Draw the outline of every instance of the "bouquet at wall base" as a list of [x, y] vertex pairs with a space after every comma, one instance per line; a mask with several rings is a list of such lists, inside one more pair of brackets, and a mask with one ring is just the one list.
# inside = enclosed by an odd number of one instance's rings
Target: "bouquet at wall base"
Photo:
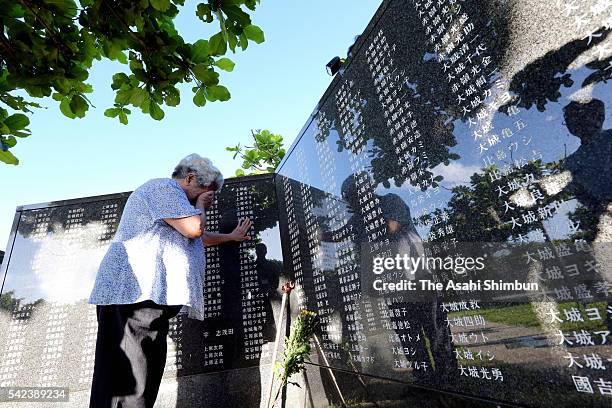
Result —
[[285, 338], [285, 347], [282, 360], [275, 363], [276, 376], [280, 381], [274, 398], [270, 406], [273, 407], [280, 395], [281, 390], [288, 384], [293, 384], [299, 387], [298, 383], [288, 381], [292, 375], [304, 370], [304, 361], [309, 359], [311, 349], [310, 340], [314, 334], [318, 324], [318, 317], [316, 313], [302, 308], [297, 317], [293, 322], [291, 326], [290, 335]]

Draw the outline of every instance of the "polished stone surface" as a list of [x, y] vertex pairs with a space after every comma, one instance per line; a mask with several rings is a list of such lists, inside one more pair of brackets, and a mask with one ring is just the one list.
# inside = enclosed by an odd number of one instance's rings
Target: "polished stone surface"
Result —
[[[88, 391], [91, 383], [97, 326], [95, 308], [86, 302], [92, 287], [98, 265], [117, 227], [128, 193], [22, 207], [17, 211], [8, 254], [3, 265], [4, 281], [0, 314], [0, 386], [67, 386], [75, 396]], [[258, 370], [271, 359], [271, 342], [274, 338], [280, 302], [278, 287], [282, 272], [282, 262], [274, 181], [272, 176], [255, 176], [241, 179], [229, 179], [208, 213], [208, 228], [213, 231], [231, 232], [240, 218], [249, 217], [254, 221], [250, 234], [252, 239], [241, 243], [229, 243], [207, 248], [207, 272], [205, 280], [206, 319], [202, 321], [193, 320], [181, 315], [171, 321], [167, 361], [164, 377], [167, 384], [176, 384], [174, 398], [188, 398], [188, 390], [182, 389], [190, 383], [171, 379], [224, 371], [223, 378], [231, 376], [229, 369], [252, 367], [258, 368], [248, 375], [248, 389], [236, 390], [211, 406], [219, 406], [233, 397], [254, 399], [255, 383], [260, 384]], [[225, 379], [206, 377], [209, 383], [217, 382], [220, 388]]]
[[[299, 283], [292, 304], [317, 311], [321, 318], [320, 343], [327, 360], [320, 364], [437, 390], [506, 403], [537, 407], [609, 406], [612, 402], [612, 255], [612, 120], [610, 116], [612, 61], [612, 4], [608, 1], [511, 1], [385, 0], [279, 167], [277, 182], [286, 266]], [[456, 271], [426, 275], [433, 280], [515, 278], [540, 285], [532, 294], [487, 296], [482, 292], [442, 291], [428, 299], [409, 292], [374, 293], [373, 259], [399, 252], [429, 256], [488, 255], [485, 270], [461, 275]], [[382, 277], [393, 283], [405, 277], [396, 269]]]

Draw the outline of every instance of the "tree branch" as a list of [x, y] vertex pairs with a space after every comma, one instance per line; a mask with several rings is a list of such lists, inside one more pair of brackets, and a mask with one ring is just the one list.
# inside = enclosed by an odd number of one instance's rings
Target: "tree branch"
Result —
[[255, 145], [254, 147], [258, 149], [266, 152], [272, 156], [276, 156], [276, 153], [273, 151], [260, 147], [260, 146], [255, 136], [255, 133], [252, 128], [251, 130], [253, 139], [254, 139]]
[[14, 51], [10, 45], [10, 43], [6, 37], [4, 33], [4, 29], [3, 22], [0, 21], [2, 25], [1, 29], [0, 30], [0, 44], [5, 51], [16, 61], [17, 63], [19, 59], [16, 56]]
[[37, 13], [32, 5], [26, 0], [18, 0], [20, 4], [29, 10], [34, 16], [37, 21], [43, 26], [45, 30], [59, 49], [63, 49], [64, 52], [72, 54], [72, 50], [62, 41], [57, 37], [57, 33], [50, 27], [47, 24]]
[[128, 24], [124, 21], [120, 15], [116, 13], [116, 12], [112, 6], [108, 4], [106, 0], [101, 1], [109, 10], [121, 23], [128, 32], [134, 39], [140, 43], [144, 50], [147, 55], [149, 50], [145, 42], [140, 38], [136, 36], [134, 32]]

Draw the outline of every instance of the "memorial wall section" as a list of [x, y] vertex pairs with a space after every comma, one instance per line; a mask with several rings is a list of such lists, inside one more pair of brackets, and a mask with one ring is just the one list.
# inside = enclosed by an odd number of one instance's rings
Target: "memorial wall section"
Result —
[[[457, 394], [505, 404], [535, 407], [606, 407], [612, 405], [612, 277], [609, 247], [612, 237], [612, 123], [610, 113], [612, 64], [612, 3], [608, 1], [552, 1], [384, 0], [276, 172], [286, 268], [298, 282], [293, 303], [318, 312], [322, 323], [317, 337], [322, 349], [313, 354], [313, 361], [339, 376], [355, 373], [354, 387], [373, 392], [380, 380], [397, 380], [429, 391], [429, 406], [440, 406]], [[373, 259], [398, 252], [413, 256], [460, 255], [468, 253], [488, 257], [484, 271], [466, 274], [470, 279], [519, 277], [519, 281], [538, 284], [538, 291], [501, 296], [443, 290], [424, 298], [407, 291], [378, 292], [374, 289]], [[456, 271], [440, 274], [429, 271], [431, 280], [444, 283], [467, 276]], [[383, 276], [392, 282], [405, 278], [396, 272]], [[336, 387], [328, 385], [329, 394], [337, 394]], [[340, 392], [352, 393], [340, 383]]]
[[[21, 207], [17, 209], [3, 268], [3, 281], [0, 310], [0, 386], [49, 386], [70, 388], [70, 407], [87, 406], [93, 368], [97, 326], [95, 306], [87, 304], [98, 266], [116, 230], [129, 193], [117, 194]], [[180, 315], [171, 320], [166, 366], [158, 406], [259, 406], [261, 397], [260, 367], [270, 363], [271, 347], [276, 330], [274, 313], [278, 313], [280, 301], [277, 288], [282, 270], [282, 258], [279, 240], [278, 213], [273, 175], [228, 179], [208, 214], [207, 225], [211, 231], [231, 232], [240, 218], [250, 217], [253, 221], [251, 240], [208, 247], [205, 286], [206, 320], [198, 321]], [[240, 383], [228, 388], [229, 379]]]

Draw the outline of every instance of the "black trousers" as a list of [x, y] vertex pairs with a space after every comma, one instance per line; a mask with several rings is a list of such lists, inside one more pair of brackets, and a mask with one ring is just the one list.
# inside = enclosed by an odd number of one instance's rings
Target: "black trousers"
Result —
[[170, 319], [178, 314], [182, 306], [159, 305], [148, 300], [140, 303], [117, 305], [97, 305], [98, 328], [93, 377], [90, 401], [90, 408], [150, 408], [154, 405], [159, 389], [165, 364], [167, 348], [167, 337]]

